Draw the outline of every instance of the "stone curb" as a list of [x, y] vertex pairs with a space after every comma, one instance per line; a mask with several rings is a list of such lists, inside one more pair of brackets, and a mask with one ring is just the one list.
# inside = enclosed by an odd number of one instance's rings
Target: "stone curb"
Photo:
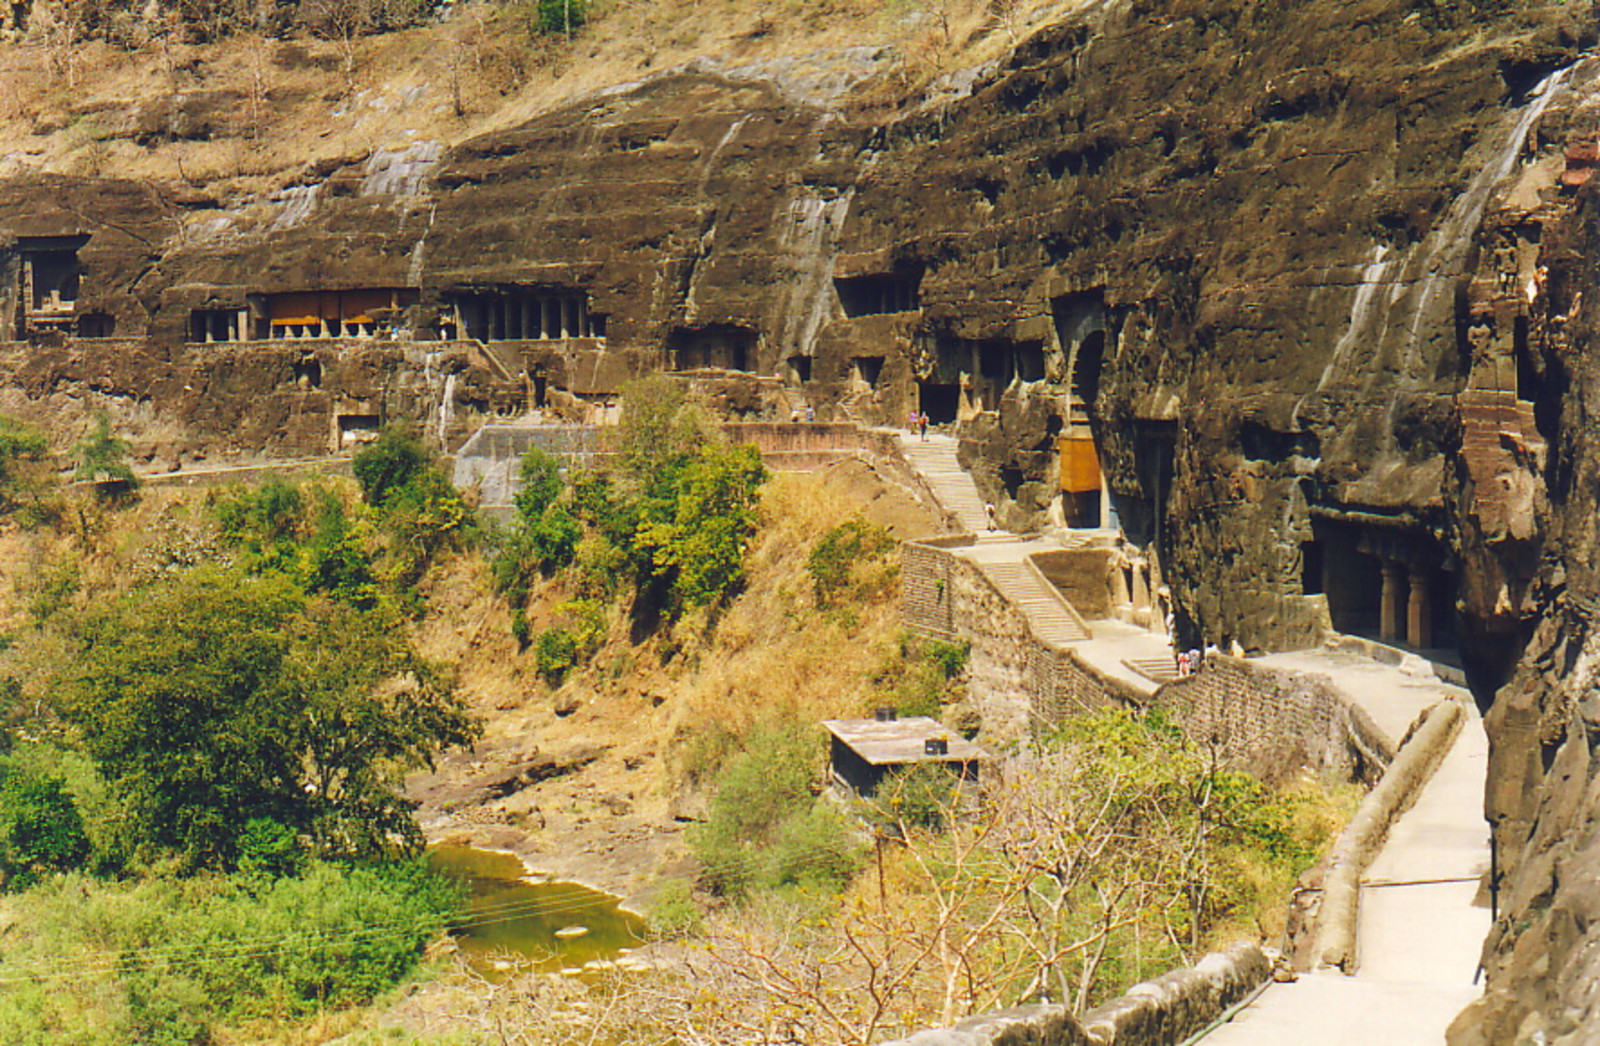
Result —
[[976, 1015], [949, 1027], [921, 1031], [884, 1046], [1169, 1046], [1197, 1033], [1271, 977], [1272, 960], [1258, 943], [1243, 941], [1222, 952], [1209, 954], [1193, 967], [1176, 970], [1130, 988], [1128, 992], [1076, 1019], [1065, 1006], [1054, 1004], [1025, 1006]]
[[1393, 823], [1408, 809], [1451, 747], [1466, 717], [1459, 701], [1446, 698], [1425, 710], [1376, 786], [1368, 793], [1336, 842], [1330, 854], [1318, 919], [1314, 961], [1318, 969], [1335, 969], [1353, 975], [1357, 962], [1357, 928], [1359, 916], [1360, 878], [1382, 846]]

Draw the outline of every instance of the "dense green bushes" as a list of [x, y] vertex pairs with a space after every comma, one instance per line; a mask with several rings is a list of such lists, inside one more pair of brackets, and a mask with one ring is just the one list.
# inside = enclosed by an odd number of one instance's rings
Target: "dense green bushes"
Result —
[[819, 793], [822, 747], [814, 732], [792, 725], [772, 725], [753, 734], [740, 752], [727, 758], [717, 776], [708, 820], [690, 834], [691, 847], [702, 866], [701, 882], [714, 893], [738, 897], [754, 890], [771, 890], [789, 887], [842, 888], [860, 866], [864, 848], [841, 811]]
[[8, 885], [26, 885], [44, 874], [80, 868], [89, 856], [91, 847], [82, 818], [61, 777], [42, 774], [18, 767], [0, 767], [0, 867]]
[[396, 610], [413, 609], [417, 602], [416, 584], [441, 551], [469, 546], [478, 536], [477, 519], [420, 442], [403, 429], [389, 428], [372, 445], [356, 455], [353, 463], [363, 502], [351, 505], [339, 488], [325, 480], [295, 481], [270, 476], [257, 486], [235, 488], [215, 496], [213, 507], [224, 542], [239, 552], [240, 565], [253, 574], [282, 574], [307, 591], [367, 610], [384, 603]]
[[901, 636], [894, 655], [872, 675], [871, 682], [880, 702], [894, 708], [901, 717], [926, 716], [938, 718], [946, 706], [960, 701], [965, 695], [963, 678], [969, 655], [970, 645], [966, 643], [950, 643], [906, 633]]
[[34, 495], [38, 484], [35, 466], [46, 456], [47, 444], [44, 434], [34, 427], [11, 417], [0, 415], [0, 513], [10, 510]]
[[[619, 430], [620, 463], [610, 472], [576, 471], [564, 476], [560, 460], [536, 448], [524, 455], [515, 516], [501, 538], [491, 566], [496, 585], [512, 605], [512, 631], [524, 646], [536, 646], [541, 673], [555, 683], [597, 647], [604, 628], [574, 630], [570, 622], [555, 621], [541, 634], [529, 622], [526, 608], [534, 579], [573, 566], [572, 586], [586, 596], [610, 599], [630, 588], [635, 620], [672, 620], [694, 607], [718, 608], [745, 584], [745, 555], [757, 528], [760, 488], [768, 476], [754, 447], [729, 447], [688, 402], [680, 386], [664, 378], [650, 378], [627, 385]], [[558, 608], [558, 618], [577, 604]]]
[[808, 556], [807, 569], [812, 579], [815, 597], [819, 606], [831, 606], [846, 598], [855, 598], [881, 586], [894, 574], [893, 570], [884, 571], [878, 561], [896, 546], [894, 540], [884, 528], [858, 518], [831, 529], [820, 538]]
[[0, 1023], [9, 1042], [73, 1046], [88, 1043], [186, 1046], [213, 1041], [216, 1027], [302, 1018], [319, 1010], [367, 1002], [409, 974], [458, 904], [455, 888], [414, 861], [374, 867], [311, 866], [301, 875], [276, 878], [247, 874], [103, 883], [77, 876], [58, 877], [12, 899], [8, 946], [0, 967]]

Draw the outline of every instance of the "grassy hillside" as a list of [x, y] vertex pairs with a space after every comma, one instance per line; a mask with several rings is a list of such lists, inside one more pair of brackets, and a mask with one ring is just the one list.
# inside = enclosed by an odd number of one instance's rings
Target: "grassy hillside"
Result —
[[256, 30], [223, 36], [211, 31], [251, 24], [248, 18], [147, 21], [130, 13], [108, 23], [85, 12], [96, 5], [40, 2], [29, 28], [0, 50], [0, 176], [22, 169], [160, 179], [216, 194], [220, 201], [285, 187], [323, 164], [424, 141], [451, 143], [513, 124], [596, 92], [699, 61], [732, 73], [769, 79], [820, 105], [836, 104], [851, 92], [885, 98], [995, 56], [1022, 35], [1080, 0], [787, 0], [779, 4], [701, 0], [601, 0], [574, 34], [541, 31], [537, 5], [470, 2], [420, 14], [411, 28], [373, 32], [373, 18], [330, 21], [329, 11], [360, 14], [356, 0], [307, 4], [271, 38]]

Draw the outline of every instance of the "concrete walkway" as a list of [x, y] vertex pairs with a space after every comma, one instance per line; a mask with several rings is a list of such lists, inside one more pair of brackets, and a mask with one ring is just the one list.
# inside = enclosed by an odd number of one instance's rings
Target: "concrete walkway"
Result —
[[1027, 557], [1039, 552], [1060, 551], [1061, 543], [1005, 533], [983, 534], [973, 546], [953, 548], [949, 551], [977, 565], [1004, 598], [1023, 613], [1038, 638], [1055, 647], [1071, 646], [1083, 660], [1107, 677], [1115, 678], [1147, 697], [1157, 688], [1158, 680], [1132, 665], [1172, 664], [1172, 650], [1167, 636], [1110, 618], [1083, 622], [1060, 592], [1027, 563]]
[[1397, 742], [1416, 712], [1439, 699], [1463, 697], [1469, 714], [1455, 742], [1412, 808], [1399, 818], [1362, 881], [1356, 975], [1322, 972], [1302, 975], [1296, 982], [1271, 985], [1254, 1001], [1201, 1040], [1205, 1046], [1371, 1046], [1421, 1046], [1444, 1043], [1446, 1027], [1482, 990], [1473, 984], [1481, 944], [1490, 926], [1489, 908], [1474, 906], [1481, 876], [1488, 866], [1488, 832], [1482, 814], [1488, 743], [1471, 698], [1412, 664], [1410, 670], [1331, 651], [1309, 651], [1262, 658], [1265, 663], [1325, 674], [1372, 715], [1375, 722]]

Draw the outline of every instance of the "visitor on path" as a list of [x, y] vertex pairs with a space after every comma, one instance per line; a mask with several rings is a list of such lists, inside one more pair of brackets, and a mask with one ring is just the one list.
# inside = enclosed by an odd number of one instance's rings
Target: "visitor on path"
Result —
[[989, 532], [995, 532], [998, 528], [996, 510], [993, 502], [985, 502], [985, 510]]
[[908, 432], [913, 433], [918, 429], [919, 416], [917, 410], [913, 409], [908, 414], [907, 420], [908, 422]]
[[930, 419], [925, 411], [920, 414], [918, 419], [921, 439], [924, 443], [926, 440]]

